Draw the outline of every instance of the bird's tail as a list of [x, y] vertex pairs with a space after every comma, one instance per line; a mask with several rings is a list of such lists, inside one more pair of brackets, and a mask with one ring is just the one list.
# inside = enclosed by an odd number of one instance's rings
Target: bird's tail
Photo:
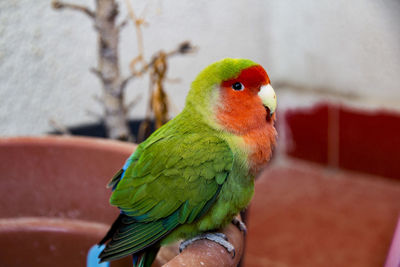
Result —
[[160, 248], [159, 246], [151, 246], [147, 248], [139, 253], [133, 255], [133, 267], [150, 267], [154, 261], [158, 252]]
[[112, 238], [112, 237], [120, 226], [123, 218], [127, 216], [121, 213], [118, 217], [114, 222], [106, 234], [103, 238], [98, 244], [98, 245], [102, 245], [106, 243], [108, 240]]
[[[158, 252], [161, 247], [156, 243], [145, 248], [133, 254], [132, 253], [133, 259], [133, 267], [150, 267], [155, 259]], [[123, 220], [128, 217], [121, 213], [117, 219], [114, 222], [107, 233], [104, 237], [99, 243], [98, 245], [102, 245], [106, 244], [108, 240], [112, 239], [114, 235], [123, 224]], [[101, 262], [106, 261], [110, 261], [104, 258], [103, 251], [99, 256]], [[116, 259], [119, 257], [113, 257]]]

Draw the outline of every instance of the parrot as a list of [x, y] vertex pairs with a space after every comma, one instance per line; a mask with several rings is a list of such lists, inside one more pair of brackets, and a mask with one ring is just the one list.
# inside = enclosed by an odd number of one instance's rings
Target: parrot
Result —
[[210, 239], [222, 245], [230, 252], [235, 250], [221, 233], [213, 233], [223, 228], [233, 220], [238, 213], [247, 207], [254, 193], [254, 181], [257, 174], [270, 159], [277, 137], [275, 126], [277, 99], [266, 71], [262, 66], [248, 59], [232, 58], [225, 58], [210, 65], [200, 72], [192, 83], [182, 112], [157, 130], [138, 146], [122, 167], [111, 180], [108, 185], [113, 190], [110, 199], [110, 204], [120, 209], [120, 214], [99, 244], [105, 246], [99, 256], [100, 262], [115, 260], [133, 254], [133, 266], [151, 266], [160, 247], [184, 239], [182, 250], [193, 240]]

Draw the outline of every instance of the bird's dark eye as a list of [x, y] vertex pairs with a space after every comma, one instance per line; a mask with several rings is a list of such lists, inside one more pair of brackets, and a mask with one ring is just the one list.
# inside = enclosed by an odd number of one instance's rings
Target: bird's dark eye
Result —
[[238, 82], [237, 82], [233, 84], [232, 85], [232, 89], [238, 91], [240, 91], [244, 89], [244, 85], [242, 83]]

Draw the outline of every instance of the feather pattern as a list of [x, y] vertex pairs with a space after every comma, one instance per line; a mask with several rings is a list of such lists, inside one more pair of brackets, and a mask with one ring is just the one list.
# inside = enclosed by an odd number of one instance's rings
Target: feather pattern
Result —
[[[196, 124], [196, 131], [188, 129], [187, 120], [184, 113], [174, 120], [169, 127], [161, 128], [154, 136], [141, 144], [129, 159], [130, 165], [124, 170], [120, 170], [111, 181], [109, 185], [115, 189], [110, 200], [111, 204], [119, 207], [123, 215], [117, 228], [100, 256], [103, 261], [117, 259], [128, 255], [137, 253], [153, 245], [180, 225], [193, 222], [205, 214], [215, 202], [227, 177], [232, 169], [233, 159], [233, 154], [226, 142], [215, 134], [215, 132], [206, 125]], [[179, 135], [183, 131], [185, 135]]]
[[[149, 267], [154, 259], [159, 247], [182, 238], [191, 238], [202, 232], [219, 229], [228, 224], [236, 214], [247, 206], [254, 192], [254, 176], [259, 168], [268, 161], [275, 139], [274, 119], [266, 120], [266, 110], [257, 94], [261, 85], [269, 82], [269, 78], [263, 68], [250, 60], [236, 59], [225, 59], [211, 65], [201, 72], [192, 84], [184, 110], [176, 117], [151, 135], [147, 140], [140, 144], [124, 165], [108, 183], [113, 190], [109, 203], [121, 209], [121, 214], [101, 242], [107, 245], [100, 255], [101, 262], [116, 259], [133, 254], [134, 266]], [[241, 82], [248, 90], [236, 91], [232, 90], [232, 82]]]

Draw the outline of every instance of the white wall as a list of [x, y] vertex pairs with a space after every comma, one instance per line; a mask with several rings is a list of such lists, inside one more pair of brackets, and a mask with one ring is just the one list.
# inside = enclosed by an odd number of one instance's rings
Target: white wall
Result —
[[[348, 1], [344, 0], [330, 1], [299, 1], [294, 5], [286, 1], [275, 1], [271, 7], [274, 11], [270, 18], [268, 31], [273, 44], [268, 51], [267, 61], [270, 62], [272, 79], [290, 85], [281, 87], [281, 94], [285, 99], [284, 106], [302, 105], [310, 101], [327, 97], [341, 100], [351, 105], [375, 107], [400, 108], [400, 0], [358, 0]], [[301, 98], [293, 97], [293, 93], [297, 93], [308, 90], [309, 94], [300, 94]], [[289, 94], [283, 89], [291, 89]]]
[[[211, 1], [188, 1], [154, 0], [149, 2], [146, 17], [150, 24], [144, 31], [146, 57], [161, 48], [168, 50], [183, 40], [189, 40], [201, 49], [194, 55], [177, 57], [170, 60], [169, 78], [181, 78], [181, 83], [167, 83], [167, 90], [178, 110], [182, 108], [191, 81], [201, 69], [210, 63], [224, 57], [247, 57], [259, 62], [267, 69], [273, 84], [277, 84], [279, 106], [286, 107], [309, 105], [316, 100], [332, 95], [336, 98], [356, 105], [381, 106], [400, 109], [400, 0], [310, 1], [264, 0], [238, 1], [223, 0]], [[100, 92], [98, 79], [87, 70], [96, 64], [96, 35], [90, 20], [82, 14], [67, 10], [60, 12], [51, 9], [50, 1], [4, 0], [0, 2], [0, 135], [36, 135], [50, 131], [49, 121], [50, 117], [68, 126], [97, 121], [85, 113], [88, 110], [101, 113], [101, 108], [92, 97]], [[134, 28], [130, 25], [122, 31], [120, 52], [122, 73], [127, 75], [129, 62], [137, 54]], [[148, 88], [147, 78], [135, 80], [128, 86], [128, 100], [143, 92], [144, 100], [131, 113], [131, 117], [140, 117], [144, 114]], [[146, 1], [131, 1], [139, 14], [142, 10]], [[94, 5], [94, 1], [74, 0], [75, 3]], [[124, 15], [124, 4], [122, 0], [121, 9]]]

